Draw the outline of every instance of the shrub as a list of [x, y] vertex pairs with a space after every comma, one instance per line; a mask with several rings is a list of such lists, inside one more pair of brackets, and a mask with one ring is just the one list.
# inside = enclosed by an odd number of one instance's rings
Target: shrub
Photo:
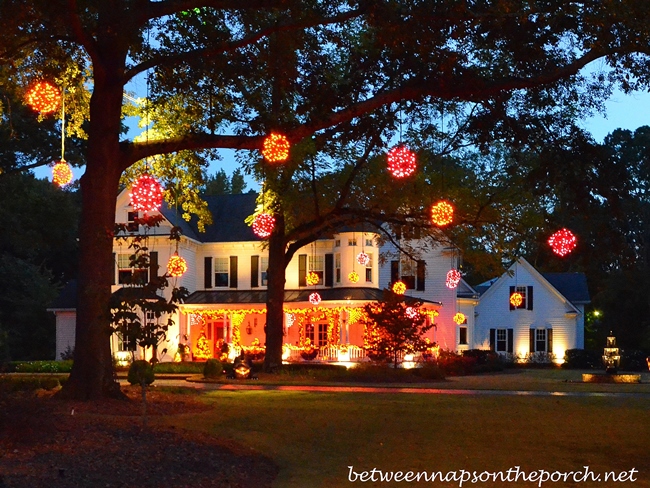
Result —
[[154, 381], [154, 372], [153, 367], [147, 360], [137, 360], [132, 362], [128, 370], [127, 381], [132, 385], [140, 385], [143, 383], [146, 385], [151, 385]]
[[423, 366], [419, 368], [415, 368], [411, 370], [412, 374], [418, 377], [428, 380], [445, 380], [445, 374], [443, 370], [435, 363], [428, 362], [423, 364]]
[[621, 350], [621, 359], [620, 370], [629, 371], [633, 371], [637, 372], [642, 371], [648, 371], [648, 366], [646, 360], [647, 355], [644, 351], [638, 350], [629, 350]]
[[72, 360], [67, 360], [63, 361], [31, 361], [11, 362], [7, 369], [9, 372], [32, 373], [68, 373], [71, 371], [73, 362]]
[[73, 360], [74, 358], [74, 348], [69, 345], [68, 345], [66, 349], [61, 353], [60, 354], [60, 359], [63, 360]]
[[565, 351], [564, 362], [562, 366], [563, 368], [572, 369], [599, 369], [603, 368], [602, 353], [594, 350], [576, 349], [569, 349]]
[[223, 366], [218, 360], [214, 359], [209, 359], [205, 362], [203, 370], [203, 374], [205, 378], [217, 378], [221, 376], [223, 371]]
[[60, 386], [66, 379], [52, 376], [45, 377], [35, 376], [4, 376], [0, 378], [0, 392], [31, 391], [42, 389], [51, 390]]
[[477, 363], [477, 358], [475, 357], [461, 355], [451, 351], [440, 351], [437, 364], [446, 375], [454, 376], [474, 374], [475, 370], [475, 367]]

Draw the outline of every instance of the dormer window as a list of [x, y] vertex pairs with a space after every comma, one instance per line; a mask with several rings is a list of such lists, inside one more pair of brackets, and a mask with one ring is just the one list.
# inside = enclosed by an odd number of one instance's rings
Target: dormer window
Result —
[[138, 225], [137, 220], [139, 217], [139, 213], [135, 211], [131, 211], [127, 212], [127, 229], [129, 232], [136, 233], [139, 231], [139, 223]]

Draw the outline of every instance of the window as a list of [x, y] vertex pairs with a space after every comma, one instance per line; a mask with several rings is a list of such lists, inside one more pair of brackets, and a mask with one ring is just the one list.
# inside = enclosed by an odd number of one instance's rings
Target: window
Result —
[[373, 244], [373, 239], [369, 238], [366, 238], [365, 241], [365, 246], [369, 247], [373, 247], [374, 243]]
[[328, 329], [327, 323], [319, 323], [318, 326], [318, 346], [323, 346], [327, 344], [327, 327]]
[[546, 329], [535, 329], [535, 352], [547, 352], [547, 333]]
[[341, 283], [341, 255], [342, 254], [339, 253], [335, 254], [335, 277], [336, 283]]
[[214, 259], [215, 287], [228, 287], [229, 283], [229, 258], [225, 257], [218, 257]]
[[507, 329], [496, 329], [496, 352], [507, 352]]
[[127, 213], [127, 230], [130, 232], [138, 232], [139, 228], [139, 224], [135, 221], [139, 218], [139, 212], [130, 211], [128, 212]]
[[467, 337], [467, 327], [465, 326], [460, 326], [459, 329], [459, 345], [466, 345], [468, 344]]
[[262, 256], [260, 259], [261, 268], [260, 269], [260, 276], [261, 286], [267, 286], [268, 284], [268, 262], [269, 260], [267, 256]]
[[309, 272], [314, 272], [319, 278], [319, 284], [323, 284], [324, 272], [324, 256], [320, 255], [316, 255], [312, 256], [309, 256]]
[[400, 264], [401, 272], [401, 279], [405, 284], [408, 289], [415, 289], [417, 268], [417, 262], [407, 257], [403, 257]]
[[305, 337], [306, 339], [310, 339], [311, 343], [315, 345], [314, 338], [314, 325], [310, 323], [305, 326]]
[[357, 245], [357, 241], [356, 238], [351, 238], [353, 239], [348, 239], [348, 246], [355, 246]]
[[131, 254], [117, 254], [118, 280], [118, 284], [137, 284], [142, 285], [148, 283], [148, 270], [145, 268], [136, 268], [131, 265]]
[[336, 239], [335, 242], [334, 246], [336, 247], [340, 247], [341, 245], [341, 241], [340, 239]]
[[119, 333], [118, 336], [118, 351], [136, 351], [137, 343], [135, 339], [127, 334]]
[[365, 281], [371, 283], [373, 280], [373, 254], [371, 253], [367, 253], [369, 257], [369, 261], [368, 264], [365, 269]]

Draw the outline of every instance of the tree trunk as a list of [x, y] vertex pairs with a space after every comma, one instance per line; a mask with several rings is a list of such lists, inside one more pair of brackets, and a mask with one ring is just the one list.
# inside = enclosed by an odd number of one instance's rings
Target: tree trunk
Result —
[[283, 311], [285, 286], [286, 280], [285, 276], [286, 266], [285, 260], [284, 219], [282, 215], [276, 215], [276, 221], [274, 230], [269, 239], [269, 258], [267, 296], [266, 349], [264, 363], [264, 371], [271, 372], [278, 368], [282, 363], [283, 327]]
[[110, 316], [109, 303], [113, 271], [112, 253], [115, 218], [115, 207], [121, 170], [119, 141], [122, 98], [121, 68], [117, 67], [110, 76], [105, 70], [95, 69], [95, 84], [90, 106], [90, 120], [86, 171], [81, 179], [82, 209], [79, 234], [80, 242], [80, 252], [74, 363], [69, 379], [60, 393], [63, 397], [83, 400], [123, 396], [115, 379], [110, 348]]

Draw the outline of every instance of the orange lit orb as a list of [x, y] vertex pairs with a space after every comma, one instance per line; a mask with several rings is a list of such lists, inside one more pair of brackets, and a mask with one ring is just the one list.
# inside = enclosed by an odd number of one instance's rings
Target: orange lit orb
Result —
[[317, 273], [316, 273], [312, 271], [312, 272], [307, 273], [306, 280], [307, 284], [311, 286], [319, 283], [320, 279]]
[[522, 305], [523, 301], [523, 296], [522, 294], [518, 292], [514, 292], [510, 297], [510, 304], [514, 306], [514, 307], [518, 307]]
[[439, 202], [432, 206], [431, 211], [431, 217], [432, 223], [436, 225], [441, 227], [450, 224], [453, 220], [453, 216], [454, 210], [452, 205], [448, 202], [443, 200]]
[[288, 159], [289, 155], [290, 144], [288, 140], [283, 134], [272, 133], [264, 139], [262, 153], [263, 157], [270, 163], [284, 162]]
[[397, 294], [402, 295], [406, 292], [406, 287], [405, 283], [401, 281], [398, 281], [394, 283], [392, 287], [392, 291]]
[[357, 271], [351, 271], [348, 276], [348, 280], [352, 283], [356, 283], [358, 282], [360, 278], [358, 273], [355, 272]]
[[416, 168], [416, 157], [414, 153], [405, 146], [402, 145], [391, 148], [387, 153], [388, 169], [394, 178], [404, 178], [409, 176], [415, 172]]
[[181, 277], [187, 270], [187, 264], [186, 260], [175, 252], [170, 258], [167, 265], [167, 270], [168, 274], [172, 277]]
[[451, 289], [453, 289], [457, 287], [460, 282], [461, 278], [461, 274], [459, 270], [455, 269], [450, 269], [452, 270], [449, 270], [446, 276], [446, 286]]
[[269, 237], [274, 229], [275, 223], [275, 218], [271, 215], [267, 213], [259, 213], [254, 219], [252, 225], [252, 229], [255, 234], [259, 237], [264, 239]]
[[61, 187], [65, 186], [71, 182], [73, 177], [72, 171], [69, 165], [64, 159], [54, 164], [52, 168], [52, 180], [55, 185]]
[[49, 82], [45, 81], [40, 81], [31, 86], [25, 94], [25, 101], [33, 110], [43, 114], [47, 114], [55, 112], [59, 106], [61, 98], [61, 94], [58, 88]]
[[563, 257], [570, 253], [576, 246], [577, 240], [575, 235], [569, 230], [565, 228], [563, 228], [551, 235], [551, 237], [547, 240], [554, 253], [562, 257]]
[[309, 299], [310, 303], [314, 305], [316, 305], [320, 304], [321, 300], [321, 297], [317, 292], [310, 294]]
[[454, 315], [453, 320], [455, 323], [460, 325], [461, 324], [465, 323], [466, 319], [466, 317], [463, 313], [459, 312]]
[[163, 190], [161, 185], [156, 178], [150, 175], [146, 174], [138, 178], [131, 188], [130, 197], [132, 206], [134, 211], [141, 211], [145, 212], [158, 211], [162, 204], [163, 194]]

